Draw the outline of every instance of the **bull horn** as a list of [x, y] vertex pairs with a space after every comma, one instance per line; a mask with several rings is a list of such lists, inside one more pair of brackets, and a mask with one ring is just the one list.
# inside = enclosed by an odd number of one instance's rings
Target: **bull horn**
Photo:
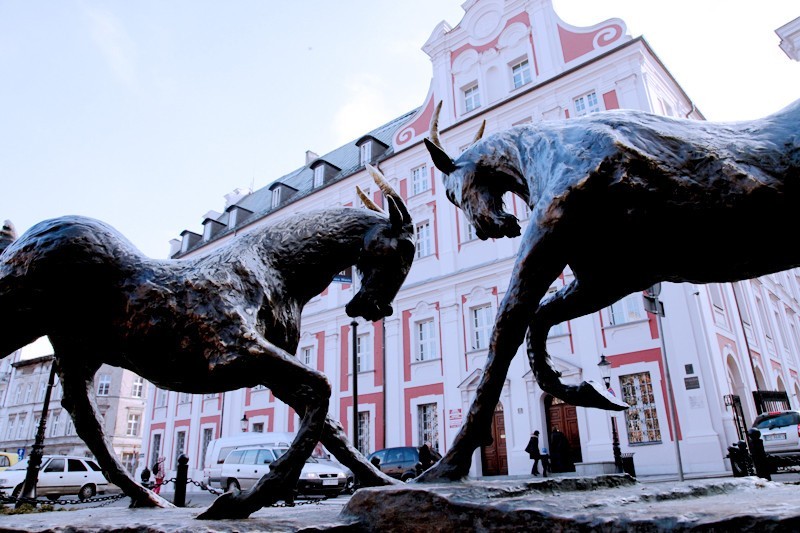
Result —
[[356, 186], [357, 194], [366, 207], [371, 210], [381, 213], [385, 212], [371, 200], [360, 188], [361, 187]]
[[442, 106], [442, 101], [439, 101], [434, 111], [431, 121], [430, 128], [429, 139], [424, 139], [424, 142], [431, 156], [434, 165], [444, 174], [450, 174], [456, 170], [456, 166], [453, 159], [445, 152], [441, 145], [439, 137], [438, 126], [439, 117]]
[[487, 121], [483, 120], [475, 137], [472, 142], [474, 143], [479, 141], [482, 137], [484, 133], [486, 122]]
[[444, 103], [440, 100], [435, 109], [431, 121], [430, 126], [430, 130], [429, 135], [432, 142], [437, 146], [441, 148], [442, 146], [439, 137], [439, 131], [438, 127], [440, 112], [443, 104]]
[[390, 186], [381, 172], [376, 168], [369, 164], [366, 164], [366, 168], [368, 172], [385, 196], [393, 200], [402, 218], [402, 222], [406, 224], [411, 222], [411, 218], [409, 213], [401, 196]]

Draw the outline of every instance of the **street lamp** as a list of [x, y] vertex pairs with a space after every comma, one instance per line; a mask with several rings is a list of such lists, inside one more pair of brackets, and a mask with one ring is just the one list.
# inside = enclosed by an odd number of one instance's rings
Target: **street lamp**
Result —
[[245, 413], [240, 421], [241, 425], [241, 429], [243, 433], [248, 431], [248, 419]]
[[[611, 413], [612, 437], [612, 447], [615, 467], [619, 474], [623, 471], [620, 445], [616, 417]], [[610, 391], [611, 378], [610, 374], [611, 370], [611, 364], [604, 355], [601, 354], [600, 362], [598, 364], [599, 370], [607, 390]]]

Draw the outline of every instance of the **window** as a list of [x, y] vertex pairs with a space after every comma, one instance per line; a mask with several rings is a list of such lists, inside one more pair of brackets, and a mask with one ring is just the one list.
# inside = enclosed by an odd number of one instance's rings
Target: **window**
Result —
[[313, 351], [312, 347], [305, 347], [301, 349], [301, 360], [305, 365], [313, 368], [314, 364], [313, 357]]
[[101, 374], [99, 377], [98, 387], [97, 392], [97, 396], [108, 396], [110, 392], [111, 377], [107, 374]]
[[476, 84], [468, 88], [463, 91], [464, 97], [464, 104], [465, 112], [469, 112], [481, 106], [480, 105], [480, 97], [479, 88], [477, 84]]
[[252, 426], [252, 432], [257, 433], [263, 433], [264, 431], [264, 425], [263, 421], [258, 423], [253, 423]]
[[707, 285], [712, 305], [721, 311], [724, 310], [724, 306], [722, 294], [720, 288], [721, 287], [717, 284], [712, 283]]
[[139, 431], [141, 416], [140, 414], [133, 413], [129, 413], [127, 420], [127, 429], [126, 434], [127, 436], [138, 437], [139, 435]]
[[53, 458], [47, 465], [44, 471], [47, 472], [63, 472], [65, 468], [65, 460], [62, 458]]
[[438, 450], [439, 445], [437, 403], [420, 404], [417, 409], [418, 419], [418, 441], [420, 446], [428, 442], [432, 449]]
[[421, 193], [430, 189], [430, 183], [428, 170], [426, 166], [422, 165], [414, 168], [411, 171], [412, 195], [416, 195]]
[[18, 405], [22, 403], [23, 399], [23, 394], [24, 390], [22, 384], [18, 384], [16, 388], [15, 402], [14, 403]]
[[635, 374], [620, 376], [620, 382], [623, 400], [629, 405], [629, 409], [625, 412], [626, 426], [629, 444], [636, 444], [661, 442], [661, 437], [652, 385], [649, 371]]
[[778, 305], [777, 301], [773, 300], [773, 312], [776, 323], [779, 336], [784, 347], [788, 352], [789, 346], [788, 337], [785, 328], [784, 322], [779, 311], [775, 306]]
[[60, 435], [61, 413], [59, 412], [53, 412], [52, 422], [50, 436], [53, 437]]
[[131, 396], [137, 398], [142, 398], [143, 394], [143, 390], [144, 382], [143, 378], [137, 375], [134, 379], [132, 386]]
[[574, 100], [576, 115], [580, 116], [600, 111], [599, 103], [596, 92], [591, 92]]
[[184, 454], [185, 450], [186, 432], [184, 431], [178, 431], [176, 435], [175, 456], [175, 465], [179, 464], [178, 463], [178, 459], [180, 455]]
[[372, 156], [372, 141], [368, 141], [360, 145], [360, 164], [364, 165], [371, 162]]
[[37, 402], [43, 402], [44, 398], [47, 388], [47, 382], [42, 381], [40, 384], [39, 390], [37, 396]]
[[428, 256], [432, 254], [432, 244], [431, 227], [429, 222], [426, 221], [416, 226], [416, 257], [420, 258]]
[[167, 403], [167, 391], [163, 389], [156, 388], [156, 396], [155, 407], [159, 408], [161, 407], [165, 407]]
[[[34, 420], [34, 424], [32, 425], [32, 429], [30, 433], [30, 438], [35, 438], [41, 421], [41, 417], [36, 417]], [[67, 419], [69, 420], [71, 426], [71, 419]]]
[[314, 187], [318, 187], [322, 185], [324, 180], [324, 165], [320, 164], [320, 165], [314, 168]]
[[68, 472], [85, 472], [89, 470], [82, 461], [78, 459], [68, 459], [67, 468]]
[[563, 336], [569, 334], [568, 322], [562, 322], [551, 327], [550, 331], [548, 333], [548, 337], [554, 337]]
[[32, 399], [33, 387], [33, 386], [30, 382], [26, 387], [24, 401], [26, 403], [30, 403]]
[[527, 59], [511, 66], [514, 89], [518, 88], [526, 84], [531, 82], [531, 73], [529, 63]]
[[161, 443], [162, 437], [160, 433], [153, 436], [151, 451], [151, 459], [150, 463], [151, 467], [156, 463], [160, 454], [161, 448]]
[[21, 439], [25, 438], [26, 421], [27, 417], [27, 413], [23, 413], [18, 416], [18, 426], [16, 439]]
[[356, 343], [357, 372], [363, 372], [371, 370], [371, 358], [370, 335], [358, 335]]
[[178, 394], [178, 403], [181, 404], [191, 403], [192, 398], [190, 393], [189, 393], [182, 392]]
[[220, 393], [206, 393], [208, 394], [204, 394], [203, 397], [205, 399], [213, 399], [218, 398], [219, 394]]
[[[213, 439], [213, 428], [203, 428], [202, 443], [200, 459], [200, 467], [202, 470], [205, 466], [205, 460], [209, 444]], [[254, 431], [256, 425], [254, 423]]]
[[471, 309], [472, 329], [472, 349], [476, 350], [488, 348], [492, 325], [492, 314], [490, 305], [486, 305]]
[[423, 361], [437, 359], [437, 347], [434, 321], [431, 319], [426, 321], [417, 322], [416, 326], [418, 345], [416, 357], [416, 361]]
[[460, 216], [461, 223], [461, 227], [464, 228], [462, 240], [462, 243], [470, 242], [477, 239], [477, 234], [476, 229], [474, 225], [470, 223], [466, 216], [462, 213]]
[[[75, 430], [74, 423], [69, 413], [66, 417], [65, 433], [63, 433], [67, 436], [75, 434]], [[37, 426], [38, 424], [38, 419], [37, 421]]]
[[276, 208], [280, 204], [281, 198], [281, 189], [280, 187], [276, 187], [272, 192], [271, 202], [271, 206], [272, 208]]
[[764, 334], [768, 341], [772, 342], [773, 336], [772, 329], [767, 316], [765, 310], [763, 303], [760, 298], [756, 297], [755, 301], [757, 310], [764, 330]]
[[645, 318], [641, 293], [634, 293], [613, 304], [608, 309], [609, 325], [619, 325], [641, 320]]
[[360, 452], [365, 455], [369, 454], [370, 432], [370, 413], [367, 411], [362, 411], [358, 413], [358, 425], [359, 431], [357, 447]]
[[130, 474], [134, 474], [136, 467], [136, 457], [134, 453], [128, 452], [123, 452], [121, 458], [121, 462], [124, 467]]
[[6, 440], [14, 440], [15, 431], [16, 415], [12, 415], [14, 416], [9, 416], [7, 427]]

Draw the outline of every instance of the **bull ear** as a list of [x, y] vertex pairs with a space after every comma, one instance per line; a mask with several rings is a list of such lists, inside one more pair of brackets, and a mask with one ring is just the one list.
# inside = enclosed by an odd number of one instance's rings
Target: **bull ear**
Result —
[[390, 222], [393, 234], [398, 235], [402, 232], [403, 227], [405, 223], [405, 218], [402, 212], [394, 198], [390, 196], [386, 196]]
[[447, 153], [427, 138], [425, 138], [424, 142], [431, 156], [433, 162], [437, 169], [438, 169], [445, 174], [450, 174], [455, 171], [457, 167], [454, 162]]

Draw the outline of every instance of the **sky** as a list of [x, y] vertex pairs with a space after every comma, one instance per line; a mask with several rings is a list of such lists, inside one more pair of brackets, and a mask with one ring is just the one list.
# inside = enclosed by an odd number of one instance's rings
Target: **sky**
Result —
[[[421, 48], [440, 20], [456, 26], [464, 14], [460, 0], [298, 0], [290, 2], [237, 0], [233, 2], [199, 0], [127, 1], [63, 0], [59, 2], [0, 0], [0, 220], [11, 219], [20, 234], [41, 220], [68, 214], [88, 215], [113, 225], [149, 257], [166, 258], [170, 241], [186, 228], [199, 233], [205, 213], [224, 209], [224, 195], [237, 188], [258, 189], [303, 165], [306, 149], [323, 154], [360, 137], [364, 133], [422, 104], [431, 78], [431, 63]], [[770, 114], [800, 97], [800, 62], [790, 60], [778, 46], [777, 28], [800, 16], [798, 0], [668, 0], [553, 0], [557, 14], [573, 26], [589, 26], [614, 17], [624, 20], [632, 37], [643, 36], [708, 120], [744, 120]]]

